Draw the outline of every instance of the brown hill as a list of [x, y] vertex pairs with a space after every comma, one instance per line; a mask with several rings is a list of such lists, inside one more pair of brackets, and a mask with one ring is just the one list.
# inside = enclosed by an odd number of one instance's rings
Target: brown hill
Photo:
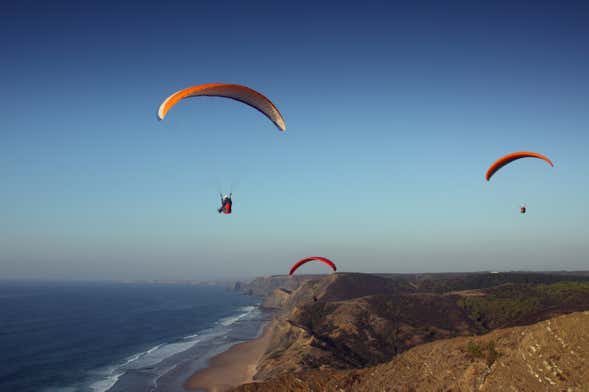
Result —
[[[258, 369], [258, 378], [267, 378], [285, 372], [328, 366], [339, 369], [357, 368], [376, 364], [390, 359], [399, 352], [416, 344], [442, 337], [454, 336], [471, 331], [468, 320], [455, 300], [435, 295], [435, 299], [429, 294], [399, 294], [404, 290], [411, 290], [390, 279], [367, 274], [334, 274], [318, 280], [307, 280], [285, 300], [285, 290], [276, 290], [272, 299], [265, 299], [265, 303], [283, 305], [282, 311], [277, 317], [279, 322], [275, 324], [270, 347]], [[429, 313], [442, 322], [423, 322]], [[451, 321], [457, 323], [448, 328], [448, 314], [453, 314]]]
[[442, 294], [427, 292], [417, 292], [405, 282], [370, 274], [334, 274], [320, 279], [305, 280], [294, 292], [278, 289], [264, 302], [282, 310], [278, 313], [269, 348], [258, 366], [257, 379], [268, 379], [289, 372], [298, 372], [311, 369], [357, 369], [382, 363], [415, 346], [441, 339], [484, 333], [492, 329], [529, 324], [558, 315], [589, 308], [589, 283], [561, 282], [549, 285], [541, 284], [508, 284], [483, 290], [473, 290]]
[[540, 322], [534, 325], [497, 330], [486, 335], [475, 337], [461, 337], [433, 342], [415, 347], [388, 362], [377, 366], [356, 370], [317, 369], [298, 372], [285, 373], [264, 382], [242, 385], [234, 390], [242, 392], [283, 391], [422, 391], [531, 391], [589, 391], [589, 312], [580, 312]]
[[[247, 294], [264, 297], [271, 294], [274, 289], [281, 288], [293, 291], [306, 282], [312, 281], [320, 284], [326, 279], [334, 279], [338, 277], [330, 286], [330, 295], [337, 293], [339, 300], [373, 294], [383, 294], [383, 288], [387, 287], [397, 292], [421, 292], [444, 293], [455, 291], [486, 289], [508, 283], [515, 284], [550, 284], [563, 281], [589, 281], [589, 271], [570, 272], [560, 271], [558, 272], [511, 272], [493, 273], [485, 272], [463, 273], [433, 273], [411, 274], [379, 274], [339, 273], [327, 276], [323, 275], [277, 275], [257, 278], [247, 283], [237, 282], [233, 285], [233, 289]], [[335, 300], [332, 298], [325, 298], [329, 300]], [[336, 289], [337, 284], [340, 288]]]
[[304, 276], [300, 279], [304, 279], [298, 289], [294, 291], [290, 301], [286, 306], [290, 308], [312, 302], [316, 299], [324, 302], [329, 301], [342, 301], [366, 296], [379, 294], [392, 295], [404, 292], [413, 292], [416, 290], [404, 280], [386, 278], [371, 274], [355, 273], [337, 273], [326, 276], [309, 279], [308, 276]]

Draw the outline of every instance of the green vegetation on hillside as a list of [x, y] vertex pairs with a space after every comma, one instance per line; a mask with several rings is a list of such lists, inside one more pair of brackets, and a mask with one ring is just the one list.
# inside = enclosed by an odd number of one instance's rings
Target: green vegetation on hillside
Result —
[[475, 273], [453, 274], [426, 274], [416, 277], [417, 287], [417, 291], [426, 292], [445, 293], [454, 291], [489, 288], [510, 283], [513, 284], [551, 284], [559, 282], [573, 281], [580, 282], [589, 282], [589, 276], [579, 275], [571, 275], [529, 272], [507, 272], [503, 273]]
[[490, 341], [486, 344], [481, 344], [471, 341], [466, 345], [466, 350], [470, 357], [474, 359], [479, 358], [484, 358], [487, 366], [491, 367], [500, 355], [496, 348], [495, 341]]
[[574, 310], [589, 308], [589, 282], [559, 282], [552, 284], [540, 284], [536, 285], [526, 284], [507, 284], [485, 290], [486, 295], [478, 297], [474, 296], [461, 298], [458, 303], [467, 312], [468, 316], [475, 324], [481, 333], [497, 328], [527, 323], [534, 320], [535, 315], [544, 311], [569, 309]]

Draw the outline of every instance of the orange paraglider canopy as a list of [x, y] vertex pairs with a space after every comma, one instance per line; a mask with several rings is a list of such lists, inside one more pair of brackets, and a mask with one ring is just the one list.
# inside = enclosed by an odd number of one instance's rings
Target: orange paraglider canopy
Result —
[[170, 109], [183, 99], [191, 97], [204, 96], [212, 96], [229, 98], [246, 104], [256, 109], [261, 112], [266, 116], [282, 131], [286, 130], [285, 122], [282, 116], [276, 107], [268, 98], [256, 91], [248, 87], [236, 84], [216, 83], [210, 83], [186, 88], [171, 95], [160, 105], [158, 112], [158, 119], [163, 120]]
[[551, 160], [547, 157], [539, 153], [522, 151], [508, 154], [502, 157], [493, 163], [489, 168], [486, 173], [486, 180], [489, 181], [492, 176], [500, 169], [506, 165], [516, 160], [523, 158], [534, 158], [541, 159], [547, 162], [550, 166], [554, 166]]
[[312, 256], [313, 257], [308, 257], [300, 260], [292, 266], [291, 271], [290, 269], [289, 275], [293, 275], [296, 270], [301, 266], [311, 261], [318, 261], [322, 262], [332, 268], [333, 271], [335, 272], [337, 269], [336, 265], [330, 260], [324, 257]]

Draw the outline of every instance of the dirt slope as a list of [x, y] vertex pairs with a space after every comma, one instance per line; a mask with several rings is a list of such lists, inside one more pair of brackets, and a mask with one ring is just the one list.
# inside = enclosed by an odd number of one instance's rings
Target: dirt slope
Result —
[[541, 391], [589, 391], [589, 312], [579, 312], [544, 321], [528, 326], [497, 330], [482, 336], [447, 339], [421, 345], [413, 348], [385, 363], [372, 367], [355, 370], [314, 369], [295, 373], [286, 373], [261, 383], [248, 384], [238, 387], [236, 391], [244, 392], [257, 391], [361, 391], [481, 391], [485, 392], [506, 391], [536, 392]]

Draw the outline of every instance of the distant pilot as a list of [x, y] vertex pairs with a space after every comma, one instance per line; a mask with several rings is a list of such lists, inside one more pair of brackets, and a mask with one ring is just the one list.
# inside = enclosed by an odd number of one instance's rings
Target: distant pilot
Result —
[[525, 214], [526, 212], [526, 205], [522, 205], [520, 208], [520, 212], [521, 214]]
[[220, 193], [221, 201], [221, 206], [218, 210], [219, 213], [230, 214], [232, 213], [232, 201], [231, 199], [232, 193], [228, 194], [230, 195], [221, 195]]

